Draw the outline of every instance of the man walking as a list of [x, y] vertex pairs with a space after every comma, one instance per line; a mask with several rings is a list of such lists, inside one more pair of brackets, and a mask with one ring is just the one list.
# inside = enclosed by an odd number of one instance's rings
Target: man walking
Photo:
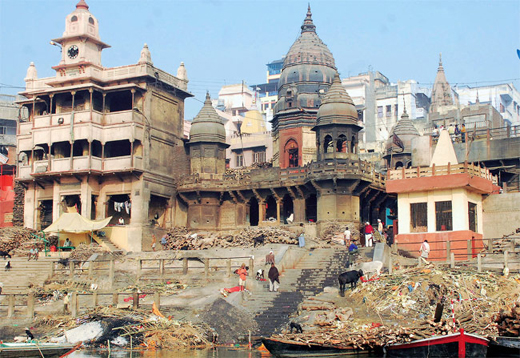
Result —
[[279, 287], [279, 272], [277, 268], [275, 267], [274, 263], [272, 263], [268, 274], [269, 282], [269, 291], [272, 292], [277, 292]]
[[373, 234], [374, 230], [372, 226], [371, 226], [369, 222], [366, 222], [365, 227], [365, 247], [372, 247], [373, 245]]
[[350, 245], [351, 237], [351, 230], [350, 232], [349, 227], [346, 227], [345, 232], [344, 230], [344, 235], [345, 245], [347, 248], [347, 250]]
[[265, 258], [266, 264], [267, 265], [276, 263], [275, 262], [275, 257], [273, 251], [270, 251], [268, 255], [266, 255], [266, 260]]
[[421, 253], [420, 258], [420, 260], [426, 264], [430, 264], [429, 263], [427, 260], [430, 250], [430, 245], [429, 245], [427, 240], [424, 240], [424, 241], [421, 245], [419, 252]]

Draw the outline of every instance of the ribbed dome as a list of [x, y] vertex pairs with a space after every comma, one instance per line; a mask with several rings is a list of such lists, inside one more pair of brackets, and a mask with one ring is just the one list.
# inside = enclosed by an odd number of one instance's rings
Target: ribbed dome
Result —
[[283, 69], [292, 66], [300, 64], [324, 65], [336, 69], [334, 59], [332, 54], [326, 45], [321, 41], [316, 32], [316, 28], [312, 20], [312, 15], [309, 4], [307, 15], [301, 28], [301, 34], [291, 47], [285, 58]]
[[226, 143], [226, 133], [224, 125], [222, 121], [212, 105], [209, 93], [207, 93], [204, 105], [193, 121], [190, 132], [190, 143], [203, 142], [207, 142]]
[[358, 117], [356, 108], [353, 101], [341, 83], [341, 81], [338, 73], [336, 72], [333, 82], [322, 102], [317, 115], [317, 125], [320, 125], [332, 123], [340, 123], [357, 124]]
[[386, 143], [387, 151], [394, 145], [394, 138], [393, 138], [396, 134], [403, 143], [405, 147], [404, 152], [411, 153], [411, 142], [413, 138], [420, 136], [420, 134], [414, 125], [412, 121], [406, 111], [404, 107], [404, 111], [400, 119], [393, 128], [390, 136]]

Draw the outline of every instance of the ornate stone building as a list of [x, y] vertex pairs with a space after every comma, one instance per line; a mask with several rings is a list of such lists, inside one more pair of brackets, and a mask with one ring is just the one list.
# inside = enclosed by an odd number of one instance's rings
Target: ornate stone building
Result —
[[57, 72], [54, 77], [38, 78], [34, 63], [29, 68], [25, 79], [26, 88], [21, 94], [27, 98], [19, 102], [21, 106], [17, 137], [18, 153], [17, 181], [25, 187], [25, 226], [42, 230], [65, 212], [75, 211], [90, 219], [100, 219], [113, 216], [111, 224], [124, 223], [106, 228], [107, 235], [117, 245], [128, 250], [139, 251], [149, 245], [151, 231], [173, 225], [175, 195], [175, 178], [189, 172], [189, 162], [183, 140], [184, 99], [192, 95], [186, 90], [188, 82], [184, 65], [179, 68], [176, 77], [154, 66], [147, 44], [143, 48], [136, 64], [112, 68], [102, 67], [101, 51], [109, 47], [99, 37], [99, 24], [86, 3], [80, 0], [74, 11], [66, 17], [63, 36], [52, 41], [62, 48], [60, 62], [53, 69]]

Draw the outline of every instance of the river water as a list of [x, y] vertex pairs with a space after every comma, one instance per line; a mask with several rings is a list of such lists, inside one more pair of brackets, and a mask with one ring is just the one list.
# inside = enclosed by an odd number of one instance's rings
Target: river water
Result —
[[181, 351], [159, 350], [134, 351], [130, 352], [125, 350], [113, 350], [109, 353], [107, 349], [101, 350], [83, 350], [75, 352], [67, 357], [74, 358], [171, 358], [263, 358], [274, 357], [266, 352], [260, 351], [255, 349], [249, 350], [245, 348], [234, 348], [220, 347], [215, 349], [193, 350]]

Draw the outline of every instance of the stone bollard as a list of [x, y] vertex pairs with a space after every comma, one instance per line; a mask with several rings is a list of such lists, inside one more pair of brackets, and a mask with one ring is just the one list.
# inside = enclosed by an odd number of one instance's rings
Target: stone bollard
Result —
[[77, 292], [73, 292], [71, 296], [70, 305], [71, 303], [71, 314], [72, 318], [76, 318], [78, 315], [79, 306], [78, 301], [78, 296]]
[[117, 307], [118, 303], [119, 297], [118, 293], [113, 293], [112, 296], [112, 303], [114, 307]]
[[34, 319], [35, 298], [33, 294], [31, 293], [29, 293], [27, 297], [27, 317], [32, 319], [33, 317]]
[[75, 266], [74, 261], [70, 260], [69, 263], [69, 275], [70, 279], [73, 279], [74, 277], [74, 272]]
[[482, 257], [480, 253], [477, 256], [477, 269], [480, 274], [482, 271]]
[[231, 261], [229, 258], [226, 263], [227, 265], [227, 277], [231, 277]]
[[50, 262], [49, 278], [49, 279], [53, 277], [55, 268], [55, 262], [53, 261]]
[[450, 266], [451, 268], [455, 268], [455, 254], [452, 252], [450, 256], [451, 260], [450, 261]]
[[136, 276], [137, 274], [137, 280], [139, 280], [141, 276], [142, 272], [142, 268], [143, 264], [142, 260], [138, 260], [137, 263], [137, 271]]
[[112, 258], [109, 263], [109, 284], [110, 288], [112, 288], [114, 283], [115, 271], [115, 266], [114, 261]]
[[446, 243], [446, 254], [447, 252], [446, 261], [449, 262], [450, 262], [451, 258], [451, 243], [452, 242], [448, 241]]
[[209, 258], [205, 258], [204, 261], [204, 274], [206, 278], [209, 276]]
[[98, 306], [98, 294], [97, 292], [93, 292], [92, 301], [93, 306], [94, 308]]
[[154, 295], [154, 302], [155, 304], [157, 309], [159, 310], [160, 308], [160, 292], [155, 292]]
[[388, 260], [388, 269], [389, 275], [392, 275], [393, 273], [393, 259], [391, 255], [390, 256]]
[[139, 308], [139, 293], [137, 292], [133, 292], [133, 308], [134, 310]]
[[9, 294], [8, 297], [8, 304], [7, 317], [10, 318], [14, 317], [15, 309], [15, 295], [13, 294]]
[[187, 258], [183, 258], [183, 273], [185, 276], [188, 272], [188, 260]]
[[161, 278], [164, 276], [165, 270], [165, 261], [164, 259], [160, 259], [159, 262], [159, 271]]

